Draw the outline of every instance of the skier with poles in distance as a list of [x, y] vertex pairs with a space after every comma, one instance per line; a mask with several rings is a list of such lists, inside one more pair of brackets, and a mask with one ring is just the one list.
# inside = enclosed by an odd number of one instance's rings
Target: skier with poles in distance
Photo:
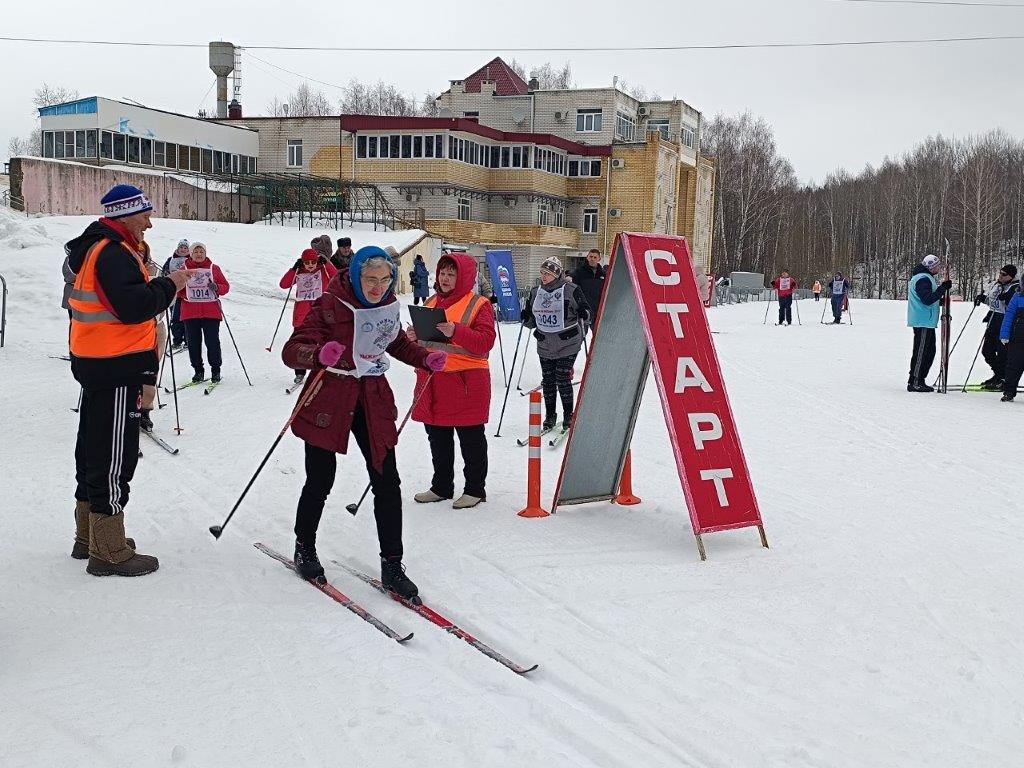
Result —
[[282, 360], [289, 368], [319, 371], [305, 386], [290, 428], [304, 442], [306, 479], [296, 508], [294, 564], [300, 577], [320, 581], [324, 573], [316, 551], [317, 531], [326, 500], [334, 484], [337, 464], [336, 453], [348, 453], [350, 435], [354, 438], [364, 458], [372, 489], [381, 561], [381, 580], [387, 588], [407, 599], [415, 598], [419, 589], [403, 572], [402, 501], [395, 451], [398, 440], [396, 400], [385, 376], [390, 364], [388, 354], [413, 367], [437, 371], [444, 369], [447, 355], [442, 351], [430, 351], [411, 342], [401, 327], [400, 306], [393, 293], [398, 267], [383, 249], [367, 245], [353, 255], [348, 271], [338, 274], [282, 349]]
[[925, 382], [936, 353], [936, 328], [939, 322], [942, 297], [953, 287], [949, 279], [940, 282], [936, 276], [941, 268], [941, 261], [937, 256], [929, 254], [924, 257], [919, 265], [914, 268], [908, 286], [907, 326], [913, 329], [914, 341], [907, 386], [907, 392], [935, 392], [934, 388]]
[[124, 512], [138, 459], [139, 417], [143, 384], [155, 384], [158, 366], [156, 317], [166, 311], [178, 290], [192, 277], [187, 269], [150, 279], [139, 250], [143, 232], [150, 227], [152, 205], [142, 190], [124, 183], [115, 186], [100, 200], [106, 214], [65, 246], [70, 269], [77, 274], [69, 302], [71, 313], [70, 353], [73, 376], [83, 386], [75, 454], [76, 477], [75, 538], [71, 556], [76, 559], [88, 559], [87, 572], [93, 575], [137, 576], [151, 573], [159, 567], [157, 558], [134, 551], [135, 542], [125, 537]]
[[525, 326], [534, 330], [542, 372], [542, 384], [546, 413], [542, 428], [546, 432], [555, 427], [557, 420], [556, 403], [560, 395], [563, 411], [563, 431], [568, 431], [573, 420], [574, 396], [571, 378], [575, 361], [583, 343], [583, 328], [591, 318], [589, 305], [581, 288], [566, 280], [561, 264], [556, 257], [547, 257], [540, 266], [540, 284], [532, 289], [520, 318]]
[[833, 279], [829, 281], [827, 287], [831, 302], [831, 306], [834, 319], [832, 324], [841, 324], [842, 312], [849, 292], [851, 287], [850, 281], [843, 276], [841, 272], [836, 271]]
[[[447, 342], [418, 342], [427, 349], [445, 351], [447, 356], [444, 368], [429, 377], [422, 369], [417, 369], [417, 391], [421, 393], [410, 418], [424, 424], [430, 447], [433, 466], [433, 475], [430, 488], [413, 496], [418, 503], [431, 503], [454, 498], [454, 437], [457, 432], [464, 465], [464, 492], [452, 505], [455, 509], [472, 508], [486, 499], [485, 485], [488, 466], [487, 444], [485, 430], [490, 408], [491, 384], [488, 357], [496, 341], [496, 329], [493, 303], [474, 292], [477, 270], [476, 260], [469, 253], [453, 252], [440, 257], [436, 272], [437, 293], [425, 302], [426, 307], [439, 307], [445, 311], [446, 322], [438, 324], [438, 330], [448, 338]], [[412, 341], [418, 340], [411, 324], [405, 331]]]
[[218, 384], [221, 380], [222, 353], [219, 332], [223, 317], [218, 298], [228, 292], [230, 287], [220, 268], [209, 259], [205, 245], [196, 241], [191, 247], [191, 254], [183, 266], [191, 272], [191, 278], [177, 296], [182, 303], [180, 316], [185, 325], [189, 356], [194, 372], [192, 382], [197, 384], [205, 380], [205, 371], [202, 350], [202, 343], [204, 339], [211, 368], [211, 381]]
[[[337, 274], [337, 270], [332, 263], [313, 249], [309, 248], [304, 250], [293, 266], [282, 277], [279, 284], [282, 289], [294, 289], [295, 295], [292, 321], [293, 329], [301, 326], [315, 301], [323, 295], [331, 279]], [[298, 367], [295, 371], [294, 383], [298, 384], [302, 382], [306, 374], [306, 370]]]
[[1012, 402], [1016, 395], [1021, 378], [1024, 373], [1024, 295], [1021, 291], [1022, 285], [1010, 300], [1001, 323], [999, 336], [1001, 344], [1006, 347], [1007, 353], [1003, 391], [1002, 402]]
[[815, 280], [813, 284], [812, 291], [814, 298], [816, 302], [820, 300], [820, 296], [822, 291], [822, 285], [819, 280]]
[[1000, 333], [1008, 303], [1018, 291], [1021, 284], [1017, 277], [1017, 267], [1011, 264], [1006, 264], [999, 270], [996, 280], [987, 292], [979, 293], [974, 300], [975, 308], [984, 302], [990, 309], [982, 321], [986, 324], [982, 349], [982, 355], [993, 372], [993, 376], [982, 383], [982, 389], [997, 391], [1002, 388], [1006, 368], [1007, 350], [1000, 338]]
[[418, 305], [422, 301], [424, 305], [430, 293], [430, 277], [429, 272], [421, 255], [417, 254], [414, 259], [413, 268], [410, 272], [410, 280], [413, 290], [414, 305]]
[[781, 326], [785, 321], [785, 324], [791, 326], [792, 322], [792, 315], [793, 293], [799, 287], [797, 281], [791, 277], [787, 270], [782, 270], [781, 274], [772, 282], [772, 286], [776, 291], [778, 299], [778, 321], [777, 325]]
[[[144, 431], [152, 433], [154, 426], [151, 418], [151, 414], [155, 404], [156, 394], [156, 385], [143, 384], [140, 423], [140, 428]], [[158, 366], [163, 357], [167, 342], [166, 312], [156, 316], [156, 328], [157, 342], [156, 351]], [[151, 280], [159, 276], [162, 270], [152, 258], [150, 247], [140, 236], [139, 245], [147, 272]]]
[[[172, 346], [176, 352], [185, 346], [186, 342], [185, 326], [180, 317], [181, 301], [176, 298], [171, 311], [171, 325], [170, 329], [172, 340]], [[167, 275], [182, 268], [190, 254], [190, 245], [188, 240], [183, 238], [179, 241], [175, 250], [165, 262], [162, 268], [162, 274]]]

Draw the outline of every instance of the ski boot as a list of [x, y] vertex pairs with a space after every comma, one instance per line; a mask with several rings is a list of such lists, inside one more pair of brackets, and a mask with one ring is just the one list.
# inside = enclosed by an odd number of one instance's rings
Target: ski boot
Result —
[[418, 596], [418, 587], [405, 575], [405, 568], [400, 559], [381, 558], [381, 581], [383, 586], [400, 597], [416, 605], [422, 602]]
[[549, 431], [555, 428], [557, 421], [557, 414], [553, 412], [547, 414], [542, 424], [542, 431]]
[[205, 380], [205, 371], [202, 369], [196, 369], [192, 378], [192, 383], [196, 384], [200, 383]]
[[293, 380], [293, 384], [297, 385], [301, 384], [305, 379], [305, 371], [300, 371], [296, 373], [296, 374]]
[[1003, 388], [1003, 379], [994, 376], [981, 384], [981, 389], [988, 391], [1001, 391]]
[[220, 368], [213, 368], [211, 375], [211, 382], [215, 384], [220, 383], [222, 379], [221, 380], [221, 375]]
[[907, 384], [907, 392], [933, 392], [935, 391], [933, 387], [927, 384], [921, 379], [916, 379]]
[[1001, 398], [1001, 402], [1013, 402], [1015, 398], [1015, 395], [1011, 394], [1004, 394]]
[[151, 409], [141, 409], [140, 422], [140, 428], [147, 433], [153, 433], [154, 425], [151, 418]]
[[573, 421], [573, 414], [568, 414], [564, 419], [562, 423], [562, 430], [567, 432], [571, 428]]
[[314, 543], [307, 544], [296, 540], [295, 549], [293, 560], [298, 574], [304, 579], [312, 581], [325, 582], [324, 570], [318, 558]]

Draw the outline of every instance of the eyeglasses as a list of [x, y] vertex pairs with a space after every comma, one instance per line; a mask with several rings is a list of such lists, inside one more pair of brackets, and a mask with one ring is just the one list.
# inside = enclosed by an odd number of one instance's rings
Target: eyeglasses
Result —
[[361, 281], [364, 285], [372, 287], [385, 287], [391, 284], [393, 280], [393, 278], [389, 276], [384, 278], [376, 278], [361, 276]]

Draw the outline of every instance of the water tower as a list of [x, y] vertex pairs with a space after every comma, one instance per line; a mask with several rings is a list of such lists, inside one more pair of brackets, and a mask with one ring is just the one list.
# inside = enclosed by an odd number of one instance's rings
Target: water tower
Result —
[[217, 78], [217, 118], [228, 118], [228, 92], [227, 79], [235, 67], [235, 46], [229, 42], [218, 41], [209, 43], [209, 65]]

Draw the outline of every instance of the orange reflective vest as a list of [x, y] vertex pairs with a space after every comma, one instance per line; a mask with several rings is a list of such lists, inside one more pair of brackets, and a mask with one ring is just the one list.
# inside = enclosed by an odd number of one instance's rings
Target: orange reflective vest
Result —
[[[82, 358], [111, 358], [155, 349], [157, 345], [156, 321], [152, 319], [137, 324], [124, 324], [102, 304], [97, 293], [96, 262], [103, 248], [111, 242], [107, 237], [94, 244], [89, 251], [77, 276], [68, 302], [71, 312], [70, 352], [75, 356]], [[140, 256], [125, 245], [121, 244], [135, 257], [144, 281], [149, 282], [149, 276]]]
[[[487, 369], [489, 365], [487, 355], [474, 355], [464, 348], [453, 343], [431, 342], [422, 342], [428, 349], [445, 351], [448, 355], [443, 371], [452, 372], [473, 369]], [[475, 293], [469, 292], [463, 298], [445, 309], [446, 321], [469, 326], [476, 317], [483, 305], [487, 303], [487, 299]], [[425, 306], [433, 308], [437, 303], [437, 296], [433, 295], [425, 302]]]

